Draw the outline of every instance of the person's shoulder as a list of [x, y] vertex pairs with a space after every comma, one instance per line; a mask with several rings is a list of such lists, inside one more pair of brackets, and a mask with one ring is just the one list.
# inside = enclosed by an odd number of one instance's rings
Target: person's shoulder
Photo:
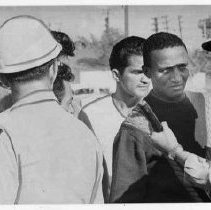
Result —
[[8, 130], [7, 128], [11, 125], [13, 124], [13, 120], [10, 114], [10, 108], [0, 113], [0, 129], [2, 133], [2, 130]]
[[185, 91], [185, 97], [183, 101], [182, 102], [183, 105], [189, 107], [191, 109], [195, 109], [196, 101], [200, 101], [201, 103], [202, 99], [204, 102], [204, 98], [202, 93], [196, 92]]
[[143, 115], [143, 113], [135, 111], [133, 111], [125, 120], [123, 124], [124, 126], [129, 127], [134, 130], [136, 130], [140, 132], [144, 132], [143, 133], [148, 135], [151, 131], [151, 125], [147, 118]]
[[65, 123], [65, 129], [67, 132], [67, 134], [71, 134], [73, 140], [74, 139], [79, 139], [75, 141], [78, 141], [77, 144], [81, 144], [85, 146], [85, 144], [89, 144], [90, 145], [95, 144], [95, 146], [98, 142], [97, 138], [95, 136], [91, 130], [87, 127], [87, 125], [82, 122], [82, 121], [75, 117], [69, 114], [67, 114], [65, 115], [66, 119], [64, 118], [63, 122]]
[[121, 138], [125, 138], [127, 141], [132, 140], [136, 141], [138, 143], [143, 144], [147, 144], [145, 143], [149, 142], [151, 130], [150, 124], [146, 118], [141, 114], [133, 114], [126, 118], [122, 124], [118, 133], [118, 137]]
[[196, 101], [200, 101], [198, 100], [202, 101], [205, 101], [205, 98], [203, 93], [201, 92], [186, 91], [185, 90], [186, 100], [192, 104], [196, 103], [194, 102]]
[[109, 95], [106, 95], [98, 98], [90, 102], [82, 107], [82, 110], [85, 112], [90, 110], [94, 111], [93, 110], [95, 111], [96, 110], [102, 110], [100, 109], [105, 108], [111, 105], [112, 105], [112, 97], [109, 93]]

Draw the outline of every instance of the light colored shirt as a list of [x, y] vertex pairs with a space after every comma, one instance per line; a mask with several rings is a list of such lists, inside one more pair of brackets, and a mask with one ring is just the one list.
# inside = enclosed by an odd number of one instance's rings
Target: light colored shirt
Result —
[[102, 152], [95, 137], [86, 126], [74, 117], [70, 115], [58, 104], [53, 92], [43, 90], [32, 93], [18, 101], [10, 109], [0, 114], [0, 129], [1, 127], [0, 141], [0, 204], [59, 204], [82, 203], [103, 203], [102, 186], [103, 167], [102, 166]]
[[118, 111], [114, 105], [112, 100], [112, 96], [111, 95], [107, 95], [107, 96], [102, 97], [95, 100], [91, 102], [87, 105], [83, 107], [81, 113], [79, 113], [79, 119], [81, 120], [94, 132], [96, 136], [102, 144], [103, 152], [107, 165], [108, 169], [108, 173], [111, 178], [112, 174], [112, 160], [113, 142], [115, 137], [119, 130], [121, 124], [124, 120], [125, 119]]

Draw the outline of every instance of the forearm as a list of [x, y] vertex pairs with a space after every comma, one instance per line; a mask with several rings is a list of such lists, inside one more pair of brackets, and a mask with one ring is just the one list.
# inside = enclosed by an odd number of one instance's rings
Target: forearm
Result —
[[[174, 149], [173, 154], [174, 154], [174, 158], [173, 158], [174, 160], [182, 165], [184, 165], [185, 162], [190, 154], [194, 154], [189, 152], [188, 152], [184, 150], [183, 149], [180, 144], [179, 148]], [[206, 159], [206, 160], [211, 161], [211, 148], [209, 147], [205, 147]], [[171, 159], [171, 152], [169, 154]]]

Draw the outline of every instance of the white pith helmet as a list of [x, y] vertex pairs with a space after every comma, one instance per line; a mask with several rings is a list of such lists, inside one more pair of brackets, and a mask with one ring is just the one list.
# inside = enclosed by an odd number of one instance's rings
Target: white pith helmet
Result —
[[12, 73], [24, 71], [41, 65], [57, 57], [62, 48], [60, 44], [56, 42], [47, 26], [40, 20], [33, 17], [24, 15], [25, 16], [20, 16], [14, 17], [4, 22], [0, 29], [0, 73]]

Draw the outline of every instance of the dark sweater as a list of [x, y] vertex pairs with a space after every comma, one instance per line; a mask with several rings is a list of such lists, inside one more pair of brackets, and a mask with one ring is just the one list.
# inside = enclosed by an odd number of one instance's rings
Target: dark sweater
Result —
[[[123, 123], [116, 138], [115, 138], [113, 150], [113, 174], [110, 201], [112, 202], [131, 203], [143, 203], [178, 202], [200, 202], [209, 201], [209, 200], [204, 191], [193, 187], [188, 181], [184, 179], [184, 171], [182, 166], [171, 160], [154, 148], [149, 142], [148, 132], [146, 124], [148, 123], [148, 131], [150, 128], [150, 124], [147, 120], [143, 121], [143, 116], [141, 116], [129, 123], [128, 120]], [[160, 121], [167, 121], [169, 126], [173, 131], [178, 139], [179, 143], [187, 150], [202, 156], [206, 155], [204, 151], [194, 139], [194, 135], [195, 121], [197, 114], [193, 106], [187, 98], [178, 103], [171, 103], [165, 104], [165, 102], [158, 100], [150, 95], [146, 99], [158, 117]]]
[[165, 102], [161, 100], [156, 97], [150, 92], [148, 96], [144, 99], [150, 106], [160, 121], [160, 122], [165, 121], [167, 121], [169, 127], [171, 128], [175, 135], [177, 139], [178, 143], [179, 143], [183, 146], [184, 150], [194, 153], [202, 157], [205, 157], [205, 151], [199, 144], [195, 139], [195, 121], [198, 116], [196, 111], [194, 107], [190, 101], [188, 97], [179, 102], [175, 102], [171, 103], [169, 102]]

